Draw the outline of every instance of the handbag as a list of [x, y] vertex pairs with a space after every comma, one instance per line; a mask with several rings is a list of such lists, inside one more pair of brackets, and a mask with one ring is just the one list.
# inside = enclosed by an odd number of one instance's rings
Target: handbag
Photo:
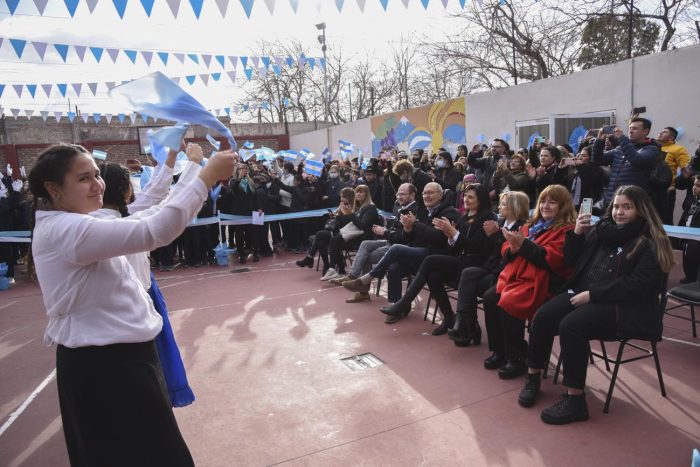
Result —
[[334, 217], [327, 219], [324, 225], [323, 229], [328, 231], [335, 232], [337, 231], [337, 219]]
[[351, 222], [350, 222], [341, 228], [339, 232], [345, 242], [359, 237], [364, 234], [364, 231]]

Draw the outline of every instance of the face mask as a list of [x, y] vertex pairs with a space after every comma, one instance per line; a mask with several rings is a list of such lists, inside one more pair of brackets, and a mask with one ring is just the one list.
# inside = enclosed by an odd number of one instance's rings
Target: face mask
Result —
[[338, 178], [338, 173], [332, 172], [330, 174], [329, 172], [329, 177], [333, 179]]
[[269, 188], [270, 188], [272, 184], [273, 183], [269, 182], [267, 184], [266, 182], [266, 187]]
[[445, 161], [442, 159], [441, 159], [437, 161], [437, 167], [440, 168], [444, 168], [445, 166]]

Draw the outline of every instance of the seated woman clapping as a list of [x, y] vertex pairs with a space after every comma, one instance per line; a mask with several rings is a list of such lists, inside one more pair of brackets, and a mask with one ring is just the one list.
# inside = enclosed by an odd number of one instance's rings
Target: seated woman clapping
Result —
[[671, 245], [649, 196], [644, 190], [636, 186], [622, 186], [616, 190], [613, 202], [609, 205], [605, 216], [593, 227], [590, 214], [579, 214], [574, 230], [567, 233], [564, 248], [564, 260], [569, 265], [575, 267], [573, 275], [563, 287], [563, 291], [539, 308], [531, 324], [527, 357], [528, 372], [527, 381], [519, 396], [519, 404], [527, 408], [534, 404], [540, 391], [540, 373], [547, 363], [554, 336], [559, 333], [564, 374], [563, 384], [567, 389], [557, 404], [544, 410], [541, 414], [542, 421], [551, 424], [562, 424], [589, 419], [584, 391], [591, 340], [614, 338], [618, 336], [660, 338], [662, 327], [659, 306], [659, 294], [663, 292], [666, 275], [673, 265], [673, 255]]
[[455, 225], [445, 218], [433, 218], [433, 225], [443, 232], [452, 248], [454, 255], [429, 255], [423, 260], [415, 277], [400, 300], [390, 306], [382, 308], [382, 312], [389, 315], [406, 315], [410, 310], [411, 304], [427, 282], [430, 291], [443, 315], [442, 324], [431, 333], [435, 335], [443, 335], [454, 323], [454, 316], [449, 299], [445, 290], [445, 284], [456, 282], [464, 268], [479, 266], [485, 262], [491, 249], [491, 239], [484, 230], [484, 223], [490, 221], [495, 222], [496, 217], [492, 210], [488, 190], [481, 184], [471, 184], [464, 191], [464, 202], [466, 213]]
[[481, 340], [481, 329], [478, 322], [477, 309], [478, 298], [494, 285], [499, 274], [505, 265], [501, 252], [501, 247], [505, 240], [501, 229], [518, 232], [528, 219], [530, 202], [528, 197], [525, 193], [518, 191], [510, 191], [501, 194], [498, 208], [500, 217], [499, 221], [492, 220], [484, 222], [484, 230], [491, 239], [492, 246], [489, 256], [482, 265], [468, 267], [462, 270], [459, 282], [455, 324], [447, 333], [457, 346], [479, 345]]
[[559, 288], [571, 271], [564, 263], [563, 246], [566, 233], [573, 229], [575, 217], [571, 196], [566, 188], [560, 185], [550, 185], [543, 190], [538, 199], [532, 219], [518, 232], [502, 231], [506, 241], [501, 249], [506, 263], [498, 278], [496, 285], [484, 293], [483, 299], [489, 347], [494, 353], [483, 362], [486, 369], [497, 369], [500, 379], [511, 379], [525, 374], [527, 370], [524, 362], [527, 344], [524, 340], [525, 320], [531, 319], [537, 309]]

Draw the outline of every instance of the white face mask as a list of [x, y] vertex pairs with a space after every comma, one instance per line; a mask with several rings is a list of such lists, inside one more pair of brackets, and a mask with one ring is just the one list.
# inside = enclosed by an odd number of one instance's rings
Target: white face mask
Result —
[[329, 175], [329, 177], [333, 179], [338, 178], [338, 173], [334, 172], [330, 172]]
[[273, 183], [270, 182], [266, 183], [267, 188], [270, 188], [272, 184]]
[[437, 162], [437, 167], [440, 168], [444, 168], [445, 166], [445, 161], [443, 159], [439, 159]]

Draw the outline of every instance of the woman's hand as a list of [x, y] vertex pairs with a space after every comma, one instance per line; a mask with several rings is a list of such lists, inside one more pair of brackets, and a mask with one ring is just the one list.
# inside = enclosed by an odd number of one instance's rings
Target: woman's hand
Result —
[[[203, 152], [201, 146], [195, 143], [188, 143], [186, 149], [186, 154], [189, 160], [197, 164], [201, 164], [203, 157]], [[232, 157], [233, 153], [234, 152], [230, 151]]]
[[589, 291], [585, 291], [575, 295], [570, 299], [570, 303], [575, 307], [579, 307], [586, 304], [590, 302], [590, 293]]
[[382, 226], [376, 224], [372, 226], [372, 231], [375, 235], [379, 236], [383, 236], [386, 231], [386, 228]]
[[505, 238], [509, 243], [510, 247], [510, 251], [514, 254], [518, 252], [524, 242], [525, 238], [520, 232], [510, 232], [507, 228], [503, 227], [501, 230]]
[[483, 223], [483, 228], [487, 236], [491, 236], [498, 232], [500, 228], [497, 221], [492, 220], [488, 220]]
[[592, 227], [591, 220], [592, 215], [588, 214], [580, 214], [577, 219], [574, 231], [575, 234], [579, 235], [583, 235], [586, 231]]
[[[207, 187], [210, 187], [220, 180], [228, 179], [234, 167], [234, 152], [228, 149], [227, 151], [219, 152], [213, 155], [205, 167], [200, 172], [199, 177], [203, 180]], [[199, 150], [201, 153], [201, 148]]]
[[440, 218], [435, 218], [432, 220], [433, 226], [439, 230], [449, 238], [453, 238], [457, 231], [453, 223], [448, 219], [444, 217]]

